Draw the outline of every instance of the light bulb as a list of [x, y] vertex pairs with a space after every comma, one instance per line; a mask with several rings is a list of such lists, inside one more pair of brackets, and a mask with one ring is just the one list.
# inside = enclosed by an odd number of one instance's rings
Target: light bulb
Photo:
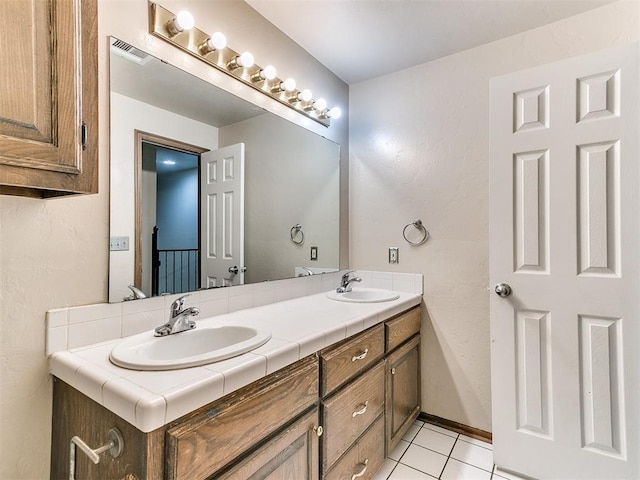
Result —
[[296, 88], [296, 83], [294, 79], [292, 78], [287, 78], [282, 84], [283, 89], [288, 92], [293, 92]]
[[185, 30], [189, 30], [194, 27], [195, 23], [193, 16], [187, 10], [182, 10], [177, 14], [175, 18], [166, 23], [166, 27], [170, 35], [173, 36], [177, 35]]
[[251, 76], [251, 80], [255, 83], [262, 82], [266, 80], [273, 80], [276, 76], [276, 71], [275, 67], [269, 65], [264, 68], [259, 70]]
[[227, 40], [225, 35], [220, 32], [215, 32], [207, 41], [208, 45], [217, 50], [221, 50], [225, 48], [227, 44]]
[[226, 37], [223, 33], [219, 32], [215, 32], [212, 36], [207, 39], [199, 48], [200, 54], [205, 55], [216, 50], [221, 50], [225, 48], [227, 43]]
[[310, 101], [311, 100], [313, 95], [312, 94], [311, 90], [307, 89], [305, 89], [301, 91], [298, 96], [301, 101], [306, 102]]
[[227, 69], [234, 70], [240, 67], [251, 68], [254, 64], [254, 58], [252, 54], [248, 52], [244, 52], [239, 56], [235, 56], [227, 65]]
[[183, 30], [189, 30], [194, 27], [195, 23], [194, 18], [191, 13], [185, 10], [182, 10], [177, 14], [176, 19], [176, 25]]
[[261, 75], [264, 79], [269, 80], [273, 80], [276, 76], [277, 72], [275, 67], [271, 65], [268, 65], [261, 71]]
[[325, 111], [327, 107], [327, 103], [325, 99], [321, 98], [320, 98], [316, 100], [314, 104], [314, 108], [319, 112]]
[[329, 117], [336, 119], [340, 118], [342, 113], [341, 114], [341, 109], [338, 107], [334, 107], [330, 109], [328, 113]]
[[253, 55], [249, 52], [243, 52], [239, 57], [237, 62], [239, 66], [243, 67], [248, 68], [252, 67], [254, 64], [254, 59]]

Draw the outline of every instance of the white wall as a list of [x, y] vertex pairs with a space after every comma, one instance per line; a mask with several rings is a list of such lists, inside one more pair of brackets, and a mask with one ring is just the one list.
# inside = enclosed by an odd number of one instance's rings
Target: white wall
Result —
[[[237, 87], [229, 76], [210, 72], [208, 68], [148, 33], [147, 0], [99, 0], [99, 94], [98, 98], [100, 130], [99, 167], [99, 195], [46, 200], [0, 196], [0, 478], [6, 480], [23, 479], [28, 480], [49, 478], [51, 422], [51, 381], [44, 352], [45, 311], [53, 308], [107, 301], [109, 217], [109, 104], [108, 35], [113, 35], [206, 79], [251, 99], [271, 111], [285, 109], [252, 91]], [[162, 4], [176, 11], [186, 6], [192, 10], [199, 26], [210, 31], [221, 30], [226, 34], [233, 50], [252, 50], [260, 64], [274, 63], [281, 70], [341, 106], [347, 106], [348, 91], [347, 86], [242, 1], [168, 0]], [[311, 125], [344, 146], [341, 151], [343, 172], [347, 174], [348, 115], [328, 129]], [[343, 234], [341, 241], [344, 249], [347, 237]], [[342, 214], [343, 227], [349, 215]], [[340, 206], [344, 212], [348, 205], [344, 201]]]
[[[339, 197], [339, 146], [318, 135], [312, 134], [279, 118], [269, 115], [261, 115], [220, 129], [220, 147], [245, 142], [245, 264], [248, 268], [245, 278], [246, 283], [292, 277], [296, 266], [307, 266], [333, 268], [339, 267]], [[305, 237], [304, 245], [295, 245], [290, 239], [290, 230], [294, 224], [302, 224]], [[310, 261], [310, 246], [318, 246], [318, 261]]]
[[[209, 125], [173, 113], [122, 95], [117, 93], [111, 93], [111, 190], [110, 209], [111, 213], [110, 230], [112, 236], [130, 236], [130, 250], [111, 253], [109, 271], [109, 302], [116, 302], [129, 295], [128, 285], [133, 283], [134, 269], [134, 249], [133, 240], [135, 236], [134, 195], [134, 179], [135, 129], [211, 150], [218, 149], [218, 129]], [[146, 288], [145, 293], [150, 296], [150, 289]], [[150, 234], [147, 230], [148, 241], [150, 246]]]
[[[488, 264], [489, 138], [489, 79], [494, 76], [637, 40], [639, 2], [618, 2], [553, 24], [383, 77], [351, 86], [350, 91], [350, 255], [352, 268], [424, 273], [425, 304], [428, 313], [423, 323], [422, 368], [422, 411], [489, 431], [491, 424]], [[401, 238], [403, 226], [419, 217], [432, 235], [427, 244], [412, 248]], [[400, 246], [400, 264], [387, 264], [388, 246]]]

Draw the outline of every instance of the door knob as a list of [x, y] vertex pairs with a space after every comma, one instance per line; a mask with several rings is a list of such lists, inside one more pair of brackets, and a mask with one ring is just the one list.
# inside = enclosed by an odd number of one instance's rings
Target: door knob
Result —
[[508, 284], [504, 283], [500, 283], [496, 285], [494, 290], [496, 294], [503, 298], [506, 297], [510, 296], [512, 294], [512, 290], [510, 286]]
[[239, 270], [238, 266], [233, 266], [228, 268], [228, 272], [233, 274], [235, 275], [239, 273], [239, 271], [244, 273], [245, 271], [246, 273], [247, 269], [246, 267], [241, 267]]

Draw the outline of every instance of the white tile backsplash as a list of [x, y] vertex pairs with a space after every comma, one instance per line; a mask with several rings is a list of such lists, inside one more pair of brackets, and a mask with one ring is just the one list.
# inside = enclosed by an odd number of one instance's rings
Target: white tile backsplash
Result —
[[[111, 304], [100, 304], [54, 309], [46, 313], [46, 356], [56, 352], [125, 337], [152, 329], [166, 322], [170, 304], [181, 295], [177, 294]], [[339, 285], [343, 271], [283, 280], [238, 286], [231, 288], [217, 288], [193, 292], [186, 299], [185, 306], [195, 306], [201, 309], [201, 319], [262, 306], [331, 290]], [[422, 294], [423, 275], [369, 271], [355, 271], [355, 275], [362, 278], [361, 287], [384, 288], [408, 293]], [[354, 314], [354, 320], [344, 333], [347, 337], [362, 329], [363, 316]], [[267, 370], [278, 364], [279, 354], [271, 352], [273, 359]], [[341, 337], [343, 332], [328, 330], [327, 335]], [[350, 308], [342, 304], [341, 308]]]
[[114, 339], [122, 338], [122, 331], [121, 329], [122, 317], [113, 317], [73, 324], [68, 325], [68, 348], [70, 349], [87, 345], [94, 344]]

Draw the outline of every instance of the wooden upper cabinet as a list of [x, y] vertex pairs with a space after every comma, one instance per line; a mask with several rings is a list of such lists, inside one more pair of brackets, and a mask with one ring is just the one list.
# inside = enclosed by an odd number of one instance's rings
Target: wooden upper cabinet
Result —
[[29, 196], [41, 198], [76, 193], [96, 193], [98, 188], [97, 51], [97, 0], [1, 0], [0, 5], [0, 68], [2, 72], [2, 85], [0, 95], [0, 194]]

